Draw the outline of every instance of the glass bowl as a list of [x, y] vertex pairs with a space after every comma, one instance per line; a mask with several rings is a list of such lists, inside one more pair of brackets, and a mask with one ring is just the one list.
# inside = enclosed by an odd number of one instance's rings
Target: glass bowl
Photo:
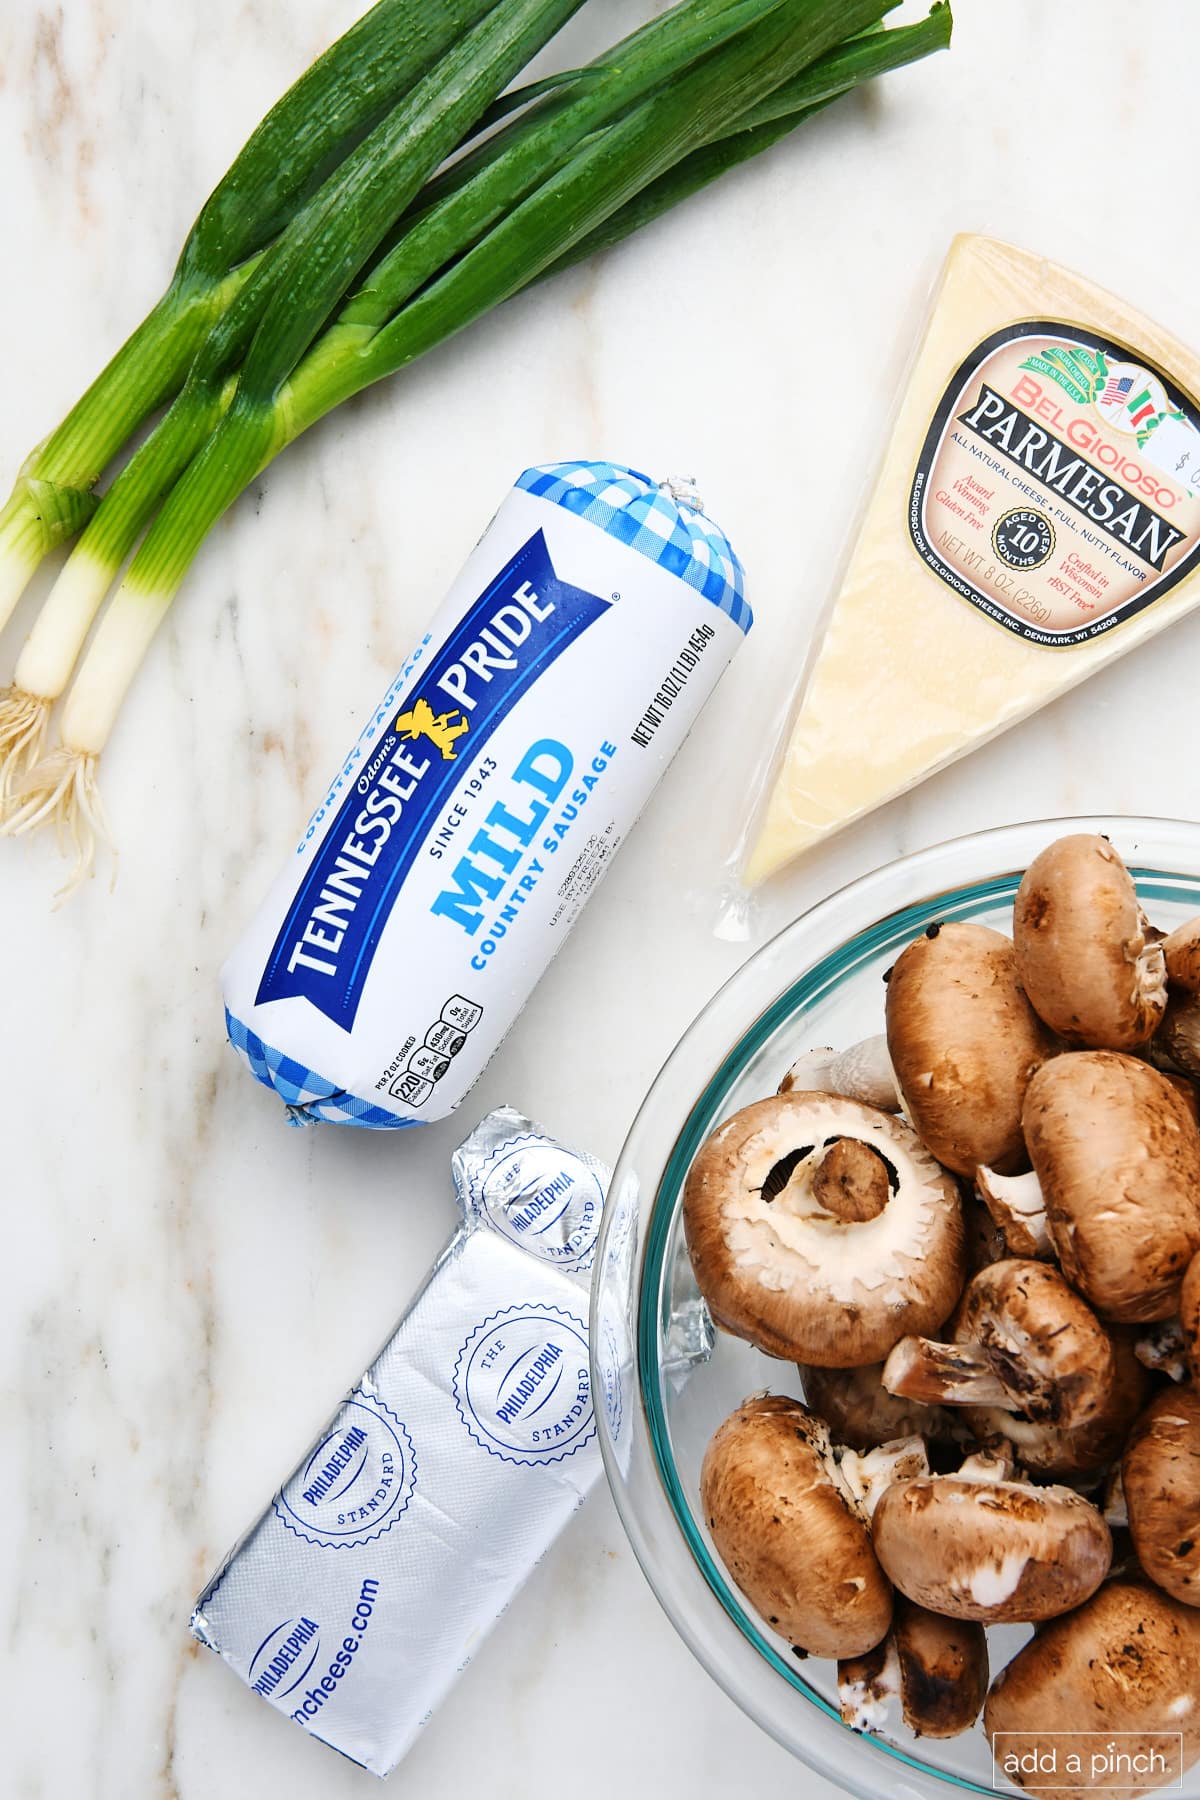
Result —
[[[1022, 871], [1042, 847], [1071, 830], [1104, 832], [1126, 858], [1151, 919], [1166, 929], [1200, 912], [1200, 826], [1183, 822], [1121, 817], [1035, 821], [954, 840], [880, 868], [816, 905], [752, 957], [704, 1008], [662, 1069], [642, 1107], [617, 1164], [597, 1257], [592, 1313], [593, 1380], [605, 1466], [621, 1519], [645, 1574], [674, 1625], [701, 1663], [740, 1707], [797, 1757], [862, 1800], [937, 1800], [953, 1790], [986, 1795], [1017, 1790], [995, 1774], [982, 1727], [953, 1740], [916, 1739], [897, 1721], [880, 1734], [852, 1732], [839, 1721], [834, 1663], [814, 1658], [801, 1661], [753, 1612], [726, 1575], [702, 1519], [698, 1496], [701, 1459], [713, 1431], [747, 1395], [762, 1389], [799, 1394], [796, 1371], [724, 1333], [714, 1334], [693, 1280], [682, 1233], [681, 1198], [684, 1178], [698, 1147], [720, 1121], [747, 1103], [773, 1093], [784, 1071], [803, 1049], [823, 1045], [845, 1046], [883, 1029], [883, 974], [901, 949], [935, 919], [974, 919], [1010, 933], [1012, 902]], [[1029, 1626], [988, 1632], [994, 1673], [1029, 1635]], [[1200, 1800], [1199, 1769], [1170, 1791], [1180, 1800]]]

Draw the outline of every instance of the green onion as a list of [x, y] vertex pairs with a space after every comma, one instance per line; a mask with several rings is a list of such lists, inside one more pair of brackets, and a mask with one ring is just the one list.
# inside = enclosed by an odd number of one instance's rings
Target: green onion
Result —
[[[289, 270], [308, 266], [314, 234], [332, 219], [342, 239], [366, 186], [385, 165], [383, 139], [398, 124], [394, 114], [301, 211], [209, 335], [167, 415], [118, 476], [67, 561], [18, 660], [12, 686], [0, 706], [0, 799], [4, 799], [41, 752], [51, 706], [64, 690], [95, 614], [153, 510], [222, 418], [237, 388], [231, 372], [245, 353], [274, 290], [286, 286]], [[365, 288], [342, 310], [337, 338], [327, 333], [326, 355], [336, 342], [357, 341], [364, 325], [385, 323], [405, 299], [567, 158], [586, 135], [627, 111], [682, 68], [772, 10], [780, 0], [691, 0], [690, 5], [651, 22], [583, 71], [552, 78], [505, 98], [510, 104], [545, 101], [421, 190], [422, 210], [396, 249], [380, 261]], [[411, 182], [399, 183], [393, 175], [380, 192], [392, 217], [410, 196]], [[328, 309], [319, 295], [313, 308], [323, 319]], [[563, 96], [567, 79], [578, 92]]]
[[[820, 110], [864, 81], [899, 68], [950, 45], [953, 20], [949, 0], [937, 0], [927, 18], [912, 25], [879, 31], [825, 55], [793, 81], [783, 85], [758, 106], [748, 110], [727, 134], [686, 157], [578, 241], [543, 272], [544, 280], [624, 240], [733, 168], [772, 147]], [[871, 56], [860, 54], [868, 40], [873, 48]]]
[[[467, 56], [457, 86], [442, 67], [437, 83], [411, 97], [409, 120], [389, 116], [338, 171], [342, 204], [322, 189], [292, 220], [263, 261], [265, 304], [239, 370], [231, 368], [228, 329], [221, 367], [208, 360], [203, 407], [189, 382], [172, 414], [136, 456], [84, 534], [109, 557], [170, 487], [100, 625], [66, 702], [61, 748], [37, 767], [6, 827], [19, 833], [53, 816], [75, 836], [78, 874], [89, 867], [98, 814], [96, 763], [132, 678], [205, 536], [227, 507], [285, 445], [343, 400], [412, 361], [527, 285], [620, 238], [733, 165], [766, 147], [840, 93], [948, 42], [950, 9], [939, 5], [923, 24], [894, 31], [874, 30], [896, 0], [685, 0], [589, 66], [515, 95], [516, 115], [421, 188], [420, 184], [481, 117], [503, 116]], [[62, 602], [64, 632], [36, 630], [26, 650], [61, 684], [91, 615], [93, 592], [72, 619], [69, 588]], [[538, 8], [511, 0], [494, 11], [514, 26]], [[460, 109], [438, 129], [457, 96]]]
[[252, 273], [255, 258], [340, 161], [488, 10], [490, 0], [439, 0], [436, 6], [415, 5], [412, 0], [381, 0], [307, 71], [260, 124], [203, 208], [184, 246], [170, 286], [150, 313], [54, 432], [26, 460], [9, 500], [0, 512], [0, 628], [5, 623], [32, 573], [47, 552], [79, 529], [95, 507], [94, 484], [137, 427], [177, 390], [201, 342]]
[[122, 470], [68, 559], [18, 661], [12, 686], [0, 701], [0, 805], [39, 755], [52, 703], [63, 691], [96, 611], [152, 510], [217, 426], [237, 387], [231, 372], [254, 339], [276, 293], [303, 285], [303, 302], [285, 309], [292, 345], [303, 347], [416, 192], [513, 76], [581, 4], [583, 0], [492, 0], [490, 10], [357, 145], [299, 211], [276, 243], [256, 260], [251, 274], [201, 345], [182, 390], [159, 425]]

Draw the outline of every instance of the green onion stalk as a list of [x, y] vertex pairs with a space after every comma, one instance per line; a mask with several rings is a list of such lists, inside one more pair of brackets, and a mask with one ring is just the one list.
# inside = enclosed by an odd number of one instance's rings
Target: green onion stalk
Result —
[[0, 628], [6, 622], [42, 557], [86, 523], [96, 506], [95, 483], [144, 420], [177, 391], [201, 342], [253, 272], [256, 257], [344, 157], [487, 11], [492, 0], [440, 0], [437, 6], [416, 6], [409, 0], [382, 0], [307, 70], [263, 120], [204, 206], [185, 243], [169, 288], [56, 430], [28, 456], [0, 516]]
[[61, 747], [38, 763], [5, 827], [18, 834], [52, 818], [66, 828], [77, 848], [74, 881], [90, 870], [97, 830], [103, 831], [95, 769], [128, 687], [208, 531], [280, 450], [343, 401], [405, 366], [526, 286], [619, 239], [770, 143], [858, 82], [941, 47], [949, 39], [950, 9], [942, 5], [920, 26], [874, 33], [892, 0], [687, 0], [527, 111], [432, 182], [398, 234], [393, 220], [379, 226], [382, 254], [357, 286], [345, 252], [346, 222], [334, 208], [308, 219], [286, 250], [285, 263], [233, 384], [227, 375], [215, 424], [169, 490], [97, 630], [63, 710]]
[[[290, 221], [267, 249], [253, 254], [241, 283], [196, 350], [180, 391], [155, 430], [119, 472], [60, 573], [18, 661], [11, 686], [0, 695], [0, 812], [6, 809], [14, 787], [41, 754], [52, 704], [63, 692], [94, 616], [154, 508], [218, 424], [236, 389], [235, 372], [276, 290], [299, 283], [315, 242], [325, 247], [323, 278], [312, 281], [312, 304], [330, 310], [418, 191], [513, 76], [581, 4], [583, 0], [493, 0], [486, 10], [476, 3], [451, 9], [461, 18], [469, 12], [483, 15], [357, 143], [310, 197], [294, 209]], [[328, 220], [339, 220], [338, 243], [329, 246]], [[265, 223], [275, 226], [274, 208]]]

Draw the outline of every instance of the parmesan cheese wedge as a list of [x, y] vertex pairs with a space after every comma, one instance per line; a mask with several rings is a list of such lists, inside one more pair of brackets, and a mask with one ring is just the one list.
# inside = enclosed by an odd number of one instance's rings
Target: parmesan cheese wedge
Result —
[[974, 749], [1179, 618], [1200, 599], [1200, 358], [1160, 328], [1084, 278], [988, 237], [959, 236], [952, 245], [882, 469], [780, 760], [744, 876], [750, 885], [764, 879], [802, 851]]

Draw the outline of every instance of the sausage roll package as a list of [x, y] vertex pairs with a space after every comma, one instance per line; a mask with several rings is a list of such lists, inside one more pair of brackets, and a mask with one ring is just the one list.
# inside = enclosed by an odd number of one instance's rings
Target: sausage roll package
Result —
[[292, 1118], [398, 1129], [446, 1116], [477, 1079], [575, 919], [751, 624], [739, 562], [694, 496], [612, 463], [579, 463], [527, 469], [478, 544], [424, 638], [383, 698], [223, 972], [229, 1036], [258, 1079], [282, 1096]]
[[388, 1774], [598, 1477], [601, 1465], [589, 1381], [587, 1280], [609, 1178], [602, 1163], [563, 1147], [507, 1107], [488, 1116], [454, 1155], [454, 1174], [463, 1221], [384, 1349], [323, 1426], [269, 1505], [223, 1563], [195, 1606], [191, 1629], [259, 1695], [323, 1741], [379, 1777]]

